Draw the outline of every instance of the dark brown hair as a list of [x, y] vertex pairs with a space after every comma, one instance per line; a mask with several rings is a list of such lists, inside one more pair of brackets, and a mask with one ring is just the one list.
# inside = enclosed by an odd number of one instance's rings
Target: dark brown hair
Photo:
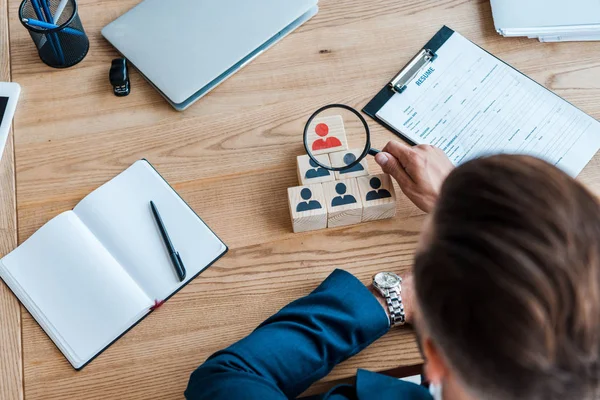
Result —
[[551, 400], [556, 399], [598, 399], [600, 340], [600, 209], [596, 198], [580, 184], [555, 167], [533, 157], [501, 155], [471, 161], [454, 170], [445, 181], [433, 216], [431, 236], [415, 261], [415, 286], [423, 321], [432, 338], [462, 381], [479, 398], [494, 399], [507, 398]]

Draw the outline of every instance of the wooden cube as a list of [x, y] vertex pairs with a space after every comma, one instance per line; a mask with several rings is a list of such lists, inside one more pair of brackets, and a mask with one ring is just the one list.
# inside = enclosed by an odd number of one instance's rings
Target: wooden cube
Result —
[[[356, 160], [362, 153], [365, 149], [351, 149], [343, 151], [329, 154], [331, 165], [337, 168], [346, 166], [356, 161]], [[369, 175], [368, 163], [365, 157], [359, 164], [349, 169], [342, 171], [336, 171], [335, 174], [336, 179], [339, 180]]]
[[331, 228], [341, 226], [351, 225], [360, 223], [362, 219], [363, 206], [356, 178], [346, 179], [348, 180], [328, 182], [322, 184], [327, 205], [328, 217], [328, 227]]
[[362, 222], [392, 218], [396, 213], [396, 194], [390, 176], [386, 174], [380, 174], [361, 177], [357, 178], [361, 199], [363, 203], [363, 211]]
[[[297, 170], [299, 182], [300, 185], [307, 185], [335, 180], [335, 173], [333, 172], [318, 166], [308, 155], [297, 156]], [[314, 156], [319, 162], [325, 165], [330, 165], [330, 159], [328, 154], [322, 154], [324, 155]]]
[[311, 154], [316, 155], [325, 154], [345, 150], [348, 148], [346, 134], [342, 117], [338, 115], [316, 118], [312, 121], [307, 134], [307, 141]]
[[302, 232], [323, 229], [327, 227], [327, 210], [326, 201], [321, 183], [317, 184], [288, 188], [288, 198], [291, 218], [294, 232]]

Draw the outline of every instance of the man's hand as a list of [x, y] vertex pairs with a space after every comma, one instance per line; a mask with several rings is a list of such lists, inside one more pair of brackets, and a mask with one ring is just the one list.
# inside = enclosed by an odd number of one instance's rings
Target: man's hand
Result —
[[441, 149], [428, 145], [420, 145], [413, 147], [409, 147], [396, 141], [390, 141], [376, 157], [376, 161], [382, 168], [384, 172], [395, 178], [403, 192], [416, 206], [427, 213], [431, 212], [437, 200], [443, 182], [454, 167], [452, 163]]

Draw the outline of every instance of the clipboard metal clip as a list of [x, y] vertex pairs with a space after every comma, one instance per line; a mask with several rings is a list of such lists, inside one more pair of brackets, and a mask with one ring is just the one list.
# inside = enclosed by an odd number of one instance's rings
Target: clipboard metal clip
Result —
[[415, 56], [403, 70], [399, 72], [389, 84], [392, 90], [398, 93], [402, 93], [406, 90], [408, 83], [421, 73], [427, 66], [437, 58], [437, 55], [432, 51], [428, 49], [424, 49]]

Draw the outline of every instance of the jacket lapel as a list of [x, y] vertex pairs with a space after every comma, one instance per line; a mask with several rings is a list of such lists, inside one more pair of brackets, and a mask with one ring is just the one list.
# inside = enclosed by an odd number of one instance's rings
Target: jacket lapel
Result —
[[403, 400], [434, 400], [429, 393], [424, 387], [405, 381], [364, 370], [357, 370], [356, 391], [358, 400], [388, 400], [392, 399]]

